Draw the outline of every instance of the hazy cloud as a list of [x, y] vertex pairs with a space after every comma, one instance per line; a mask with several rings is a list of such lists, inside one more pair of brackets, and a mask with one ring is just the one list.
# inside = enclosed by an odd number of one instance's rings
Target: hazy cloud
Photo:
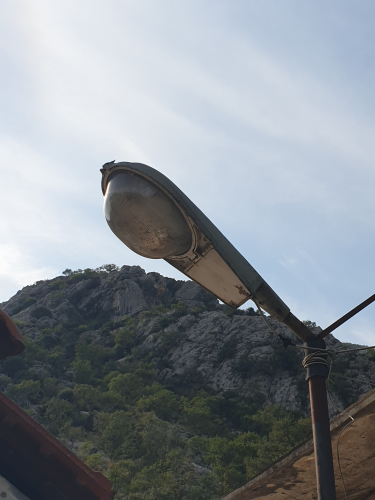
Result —
[[[374, 107], [372, 103], [374, 38], [371, 21], [374, 9], [370, 4], [353, 7], [350, 2], [308, 4], [295, 0], [285, 3], [269, 0], [260, 3], [162, 0], [126, 1], [6, 0], [1, 23], [0, 69], [5, 76], [0, 83], [0, 100], [5, 113], [0, 125], [0, 152], [3, 190], [0, 206], [3, 215], [0, 225], [4, 237], [1, 300], [7, 299], [21, 285], [67, 268], [95, 267], [104, 263], [135, 264], [179, 278], [178, 272], [159, 261], [148, 261], [129, 252], [110, 232], [103, 219], [99, 167], [112, 159], [144, 162], [164, 172], [192, 198], [298, 314], [325, 326], [373, 292], [375, 226], [374, 221]], [[375, 324], [374, 314], [367, 311], [359, 322], [340, 330], [340, 337], [365, 342]]]

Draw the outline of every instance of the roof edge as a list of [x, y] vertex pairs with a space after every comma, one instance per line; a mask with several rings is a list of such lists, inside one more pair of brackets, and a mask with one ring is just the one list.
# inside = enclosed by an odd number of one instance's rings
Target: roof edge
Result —
[[[252, 479], [246, 484], [223, 497], [219, 500], [231, 500], [236, 498], [241, 493], [251, 488], [265, 479], [279, 469], [293, 462], [297, 457], [299, 458], [311, 452], [313, 448], [313, 439], [310, 437], [307, 441], [295, 448], [289, 453], [272, 464], [258, 475]], [[364, 408], [375, 401], [375, 388], [331, 420], [330, 425], [330, 431], [332, 432], [347, 423], [350, 419], [349, 415], [353, 416], [360, 412]]]

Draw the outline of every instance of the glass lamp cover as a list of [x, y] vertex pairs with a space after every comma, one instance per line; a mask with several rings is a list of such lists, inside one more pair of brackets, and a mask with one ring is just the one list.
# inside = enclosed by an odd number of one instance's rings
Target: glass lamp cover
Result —
[[173, 201], [157, 186], [142, 176], [125, 171], [115, 171], [109, 178], [104, 200], [104, 209], [105, 217], [110, 228], [119, 239], [133, 251], [145, 257], [157, 259], [186, 253], [190, 249], [192, 242], [192, 235], [188, 224], [182, 213]]

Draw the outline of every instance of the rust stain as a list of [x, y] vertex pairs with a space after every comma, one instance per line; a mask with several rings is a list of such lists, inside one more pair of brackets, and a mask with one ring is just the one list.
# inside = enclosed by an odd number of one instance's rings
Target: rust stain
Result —
[[250, 293], [242, 286], [240, 285], [236, 285], [236, 287], [238, 290], [241, 296], [242, 295], [243, 295], [247, 297], [250, 297]]

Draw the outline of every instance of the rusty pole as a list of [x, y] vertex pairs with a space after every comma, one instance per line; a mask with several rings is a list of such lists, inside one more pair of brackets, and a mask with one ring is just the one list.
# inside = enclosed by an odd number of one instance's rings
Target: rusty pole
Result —
[[[317, 496], [318, 500], [336, 500], [335, 479], [334, 474], [330, 427], [327, 396], [326, 381], [329, 372], [327, 364], [322, 363], [322, 359], [326, 357], [320, 353], [317, 355], [320, 359], [311, 359], [306, 366], [306, 379], [309, 383], [311, 413], [315, 459], [317, 487]], [[323, 349], [326, 347], [325, 342], [321, 339], [318, 339], [305, 342], [304, 346]], [[305, 348], [305, 355], [311, 354], [313, 351]]]

